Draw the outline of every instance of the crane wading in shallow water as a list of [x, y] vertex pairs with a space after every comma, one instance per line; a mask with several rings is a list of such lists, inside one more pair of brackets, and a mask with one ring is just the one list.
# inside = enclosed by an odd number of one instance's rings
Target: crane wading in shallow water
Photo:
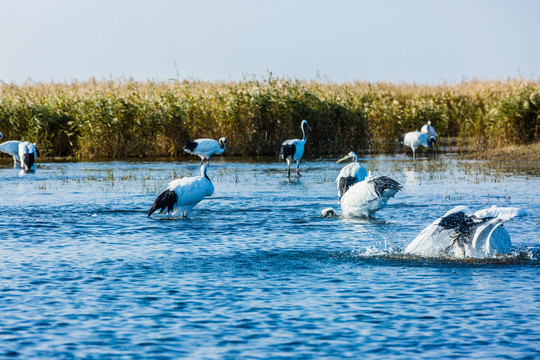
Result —
[[186, 217], [193, 207], [206, 197], [211, 196], [214, 192], [214, 187], [207, 174], [207, 170], [208, 164], [203, 162], [200, 170], [202, 175], [191, 177], [186, 177], [174, 180], [168, 184], [167, 188], [158, 196], [148, 213], [148, 217], [158, 210], [162, 213], [166, 210], [173, 214], [179, 213], [181, 217]]
[[447, 257], [464, 258], [468, 257], [479, 258], [491, 257], [510, 252], [512, 247], [510, 236], [502, 223], [527, 214], [523, 209], [509, 207], [499, 207], [495, 206], [474, 212], [465, 206], [457, 206], [435, 221], [427, 227], [406, 247], [404, 252], [408, 254], [429, 257]]
[[[340, 203], [344, 217], [371, 217], [373, 214], [386, 206], [389, 199], [395, 196], [397, 192], [403, 189], [401, 185], [396, 181], [386, 176], [372, 176], [369, 171], [367, 176], [361, 181], [355, 183], [348, 188], [340, 197]], [[338, 217], [336, 211], [332, 208], [326, 208], [321, 211], [322, 217]], [[338, 194], [340, 193], [339, 184], [340, 175], [338, 178]]]
[[301, 176], [299, 172], [299, 164], [304, 152], [304, 149], [307, 138], [306, 132], [306, 128], [311, 130], [306, 120], [301, 121], [301, 127], [303, 135], [303, 139], [293, 139], [284, 141], [279, 150], [279, 156], [281, 160], [287, 161], [287, 174], [290, 179], [290, 164], [292, 161], [296, 161], [296, 172], [297, 176]]
[[387, 203], [390, 198], [394, 197], [397, 192], [403, 189], [401, 185], [396, 181], [386, 176], [373, 176], [369, 173], [366, 179], [353, 185], [340, 199], [340, 203], [344, 216], [349, 217], [371, 217], [374, 213], [387, 206]]
[[184, 146], [184, 151], [197, 156], [201, 157], [201, 165], [205, 160], [208, 165], [211, 156], [215, 154], [220, 156], [225, 151], [226, 147], [226, 138], [222, 137], [218, 141], [211, 139], [206, 138], [187, 141]]
[[428, 139], [427, 135], [417, 130], [412, 132], [409, 132], [401, 136], [399, 140], [399, 144], [407, 146], [411, 148], [413, 152], [413, 158], [416, 159], [415, 153], [417, 148], [420, 146], [429, 147]]
[[336, 180], [339, 199], [345, 194], [350, 187], [359, 182], [364, 180], [368, 175], [367, 170], [361, 165], [357, 162], [358, 158], [354, 152], [349, 152], [347, 155], [337, 161], [337, 163], [343, 162], [351, 159], [353, 162], [343, 167], [340, 172]]
[[[14, 163], [14, 168], [20, 163], [21, 168], [26, 172], [35, 170], [35, 163], [36, 157], [40, 154], [36, 147], [36, 144], [28, 142], [15, 140], [11, 140], [0, 144], [0, 151], [12, 156]], [[24, 164], [24, 158], [22, 162], [21, 154], [26, 154], [26, 167]], [[0, 140], [3, 136], [0, 131]]]

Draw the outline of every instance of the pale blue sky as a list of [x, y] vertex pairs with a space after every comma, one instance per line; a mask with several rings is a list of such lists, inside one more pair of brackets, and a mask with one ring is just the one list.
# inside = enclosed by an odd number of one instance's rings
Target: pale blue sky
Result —
[[30, 78], [36, 81], [61, 81], [131, 77], [137, 80], [178, 78], [209, 80], [239, 80], [245, 75], [265, 76], [269, 70], [275, 75], [301, 79], [325, 78], [336, 82], [357, 80], [425, 83], [458, 82], [462, 80], [519, 77], [540, 79], [540, 0], [481, 0], [459, 1], [416, 0], [358, 1], [280, 0], [276, 1], [236, 0], [223, 1], [207, 0], [178, 1], [168, 0], [135, 1], [119, 0], [0, 0], [0, 81], [20, 83]]

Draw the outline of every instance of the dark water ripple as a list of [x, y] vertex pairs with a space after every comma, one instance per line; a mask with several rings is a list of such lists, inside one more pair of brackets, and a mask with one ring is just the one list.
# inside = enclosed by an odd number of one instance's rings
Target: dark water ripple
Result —
[[[539, 181], [536, 177], [517, 176], [483, 167], [482, 163], [461, 162], [450, 158], [413, 163], [401, 157], [377, 157], [362, 159], [371, 171], [391, 176], [406, 187], [374, 220], [322, 219], [320, 209], [337, 205], [334, 178], [340, 167], [330, 161], [306, 162], [303, 179], [288, 183], [283, 177], [283, 165], [261, 162], [251, 163], [217, 160], [210, 169], [217, 193], [197, 206], [188, 220], [165, 215], [145, 216], [156, 195], [174, 175], [197, 175], [196, 163], [141, 162], [43, 163], [35, 174], [20, 176], [7, 164], [0, 164], [0, 358], [102, 358], [106, 359], [233, 358], [277, 359], [282, 358], [539, 358], [540, 239], [538, 235]], [[402, 249], [431, 221], [459, 203], [476, 208], [494, 205], [524, 207], [531, 215], [506, 225], [515, 246], [514, 254], [502, 258], [479, 260], [426, 259], [403, 256]]]

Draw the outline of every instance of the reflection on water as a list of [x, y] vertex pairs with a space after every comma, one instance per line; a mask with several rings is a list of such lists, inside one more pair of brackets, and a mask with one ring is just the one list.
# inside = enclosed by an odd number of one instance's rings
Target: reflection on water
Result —
[[[540, 250], [539, 226], [540, 203], [539, 178], [481, 162], [442, 157], [414, 161], [402, 156], [361, 157], [360, 162], [375, 175], [389, 175], [405, 187], [374, 219], [330, 219], [319, 217], [323, 207], [339, 208], [335, 180], [341, 166], [333, 159], [304, 162], [302, 178], [286, 180], [286, 165], [266, 160], [213, 159], [208, 173], [215, 186], [215, 195], [198, 204], [186, 220], [166, 215], [145, 216], [157, 195], [173, 178], [199, 175], [199, 162], [136, 161], [39, 163], [36, 173], [20, 176], [9, 161], [0, 162], [0, 310], [2, 314], [0, 357], [29, 358], [280, 358], [362, 357], [390, 358], [501, 357], [538, 357], [540, 277], [538, 271]], [[424, 259], [402, 255], [402, 250], [427, 225], [456, 205], [466, 205], [475, 210], [493, 205], [523, 207], [530, 215], [506, 224], [515, 248], [513, 255], [487, 260]]]

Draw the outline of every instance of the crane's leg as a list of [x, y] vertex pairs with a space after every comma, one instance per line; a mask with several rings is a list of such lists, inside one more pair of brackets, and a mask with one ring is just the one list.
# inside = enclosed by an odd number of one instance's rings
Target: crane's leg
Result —
[[300, 161], [297, 161], [296, 170], [297, 175], [298, 177], [302, 176], [299, 172], [299, 165]]
[[288, 174], [289, 179], [290, 177], [290, 160], [287, 159], [287, 164]]

